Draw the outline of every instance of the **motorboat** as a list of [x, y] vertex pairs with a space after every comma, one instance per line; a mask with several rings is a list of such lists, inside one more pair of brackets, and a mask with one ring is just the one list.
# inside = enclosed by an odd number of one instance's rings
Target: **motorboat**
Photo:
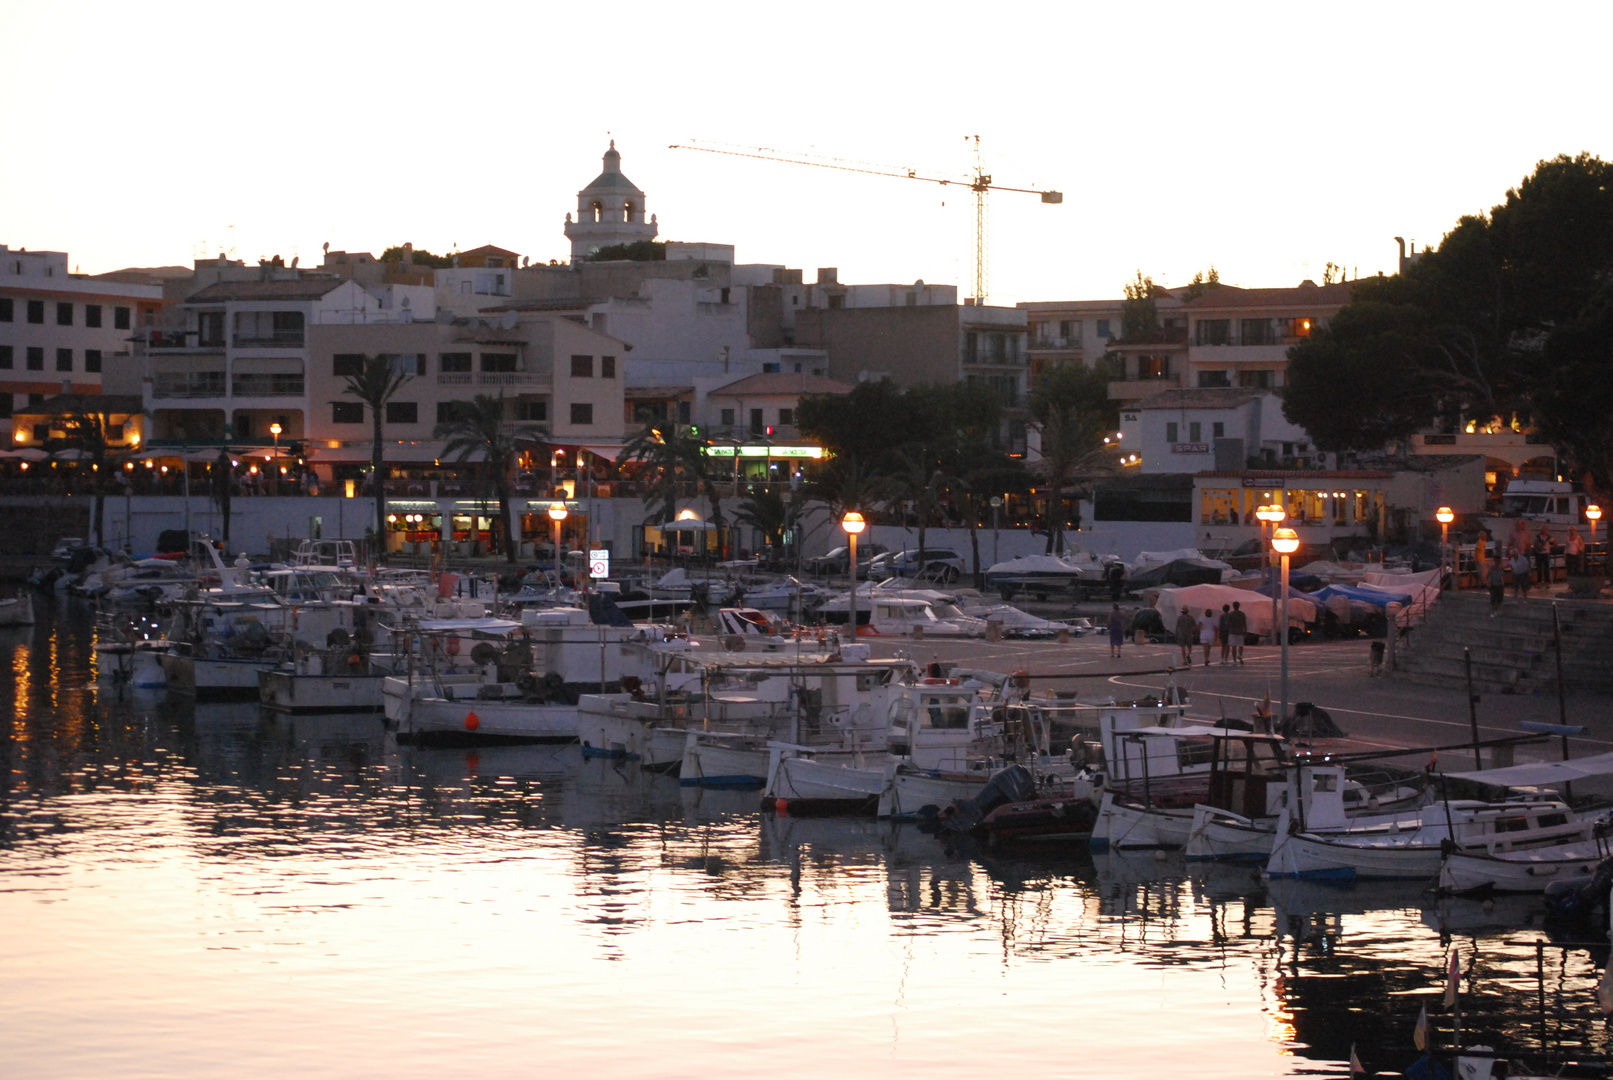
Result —
[[1095, 587], [1106, 580], [1105, 575], [1112, 564], [1124, 565], [1116, 556], [1103, 557], [1087, 552], [1073, 552], [1063, 557], [1049, 554], [1022, 556], [992, 565], [985, 572], [986, 588], [996, 589], [1006, 602], [1023, 592], [1043, 601], [1054, 592], [1063, 592], [1080, 582]]

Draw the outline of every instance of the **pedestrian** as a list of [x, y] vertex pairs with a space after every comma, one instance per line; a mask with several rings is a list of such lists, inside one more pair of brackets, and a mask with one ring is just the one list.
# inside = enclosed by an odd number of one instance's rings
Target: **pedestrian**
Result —
[[1489, 587], [1491, 604], [1490, 618], [1495, 618], [1499, 612], [1504, 600], [1505, 590], [1505, 578], [1506, 568], [1503, 560], [1498, 552], [1495, 560], [1489, 564], [1486, 577], [1486, 583]]
[[1580, 576], [1585, 574], [1584, 564], [1585, 544], [1575, 525], [1569, 527], [1565, 550], [1566, 554], [1567, 572], [1572, 575]]
[[1190, 668], [1192, 661], [1192, 650], [1197, 637], [1198, 628], [1197, 623], [1190, 610], [1184, 607], [1180, 611], [1175, 626], [1175, 638], [1181, 653], [1181, 662]]
[[1241, 602], [1233, 602], [1230, 612], [1226, 620], [1226, 627], [1234, 665], [1244, 666], [1244, 648], [1248, 627], [1248, 615], [1241, 610]]
[[1108, 619], [1108, 632], [1111, 658], [1120, 658], [1124, 641], [1124, 619], [1118, 603], [1114, 603]]
[[1220, 645], [1220, 666], [1228, 666], [1231, 660], [1230, 645], [1228, 635], [1228, 622], [1231, 609], [1230, 604], [1224, 604], [1217, 622], [1217, 634]]
[[1514, 595], [1521, 599], [1527, 600], [1531, 581], [1532, 571], [1531, 559], [1528, 552], [1520, 549], [1514, 551], [1511, 562], [1511, 567], [1513, 579]]
[[1543, 524], [1535, 538], [1533, 545], [1536, 579], [1539, 584], [1550, 585], [1552, 581], [1551, 557], [1552, 553], [1552, 541], [1548, 526]]
[[1203, 650], [1203, 666], [1209, 666], [1210, 649], [1215, 640], [1217, 629], [1217, 621], [1212, 609], [1206, 608], [1202, 617], [1199, 621], [1199, 640]]

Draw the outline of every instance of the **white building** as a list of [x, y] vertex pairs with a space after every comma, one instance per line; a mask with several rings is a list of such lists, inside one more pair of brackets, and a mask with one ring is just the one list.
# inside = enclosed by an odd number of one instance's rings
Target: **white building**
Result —
[[620, 172], [620, 157], [612, 139], [609, 148], [603, 156], [603, 172], [578, 193], [577, 221], [567, 214], [564, 232], [570, 241], [573, 259], [584, 258], [605, 247], [654, 239], [659, 232], [654, 214], [645, 220], [645, 194]]
[[1126, 450], [1141, 454], [1140, 471], [1146, 473], [1195, 473], [1208, 470], [1237, 470], [1246, 468], [1251, 458], [1268, 464], [1304, 467], [1313, 463], [1316, 454], [1305, 431], [1284, 418], [1279, 397], [1263, 391], [1215, 388], [1162, 391], [1121, 412], [1121, 433]]

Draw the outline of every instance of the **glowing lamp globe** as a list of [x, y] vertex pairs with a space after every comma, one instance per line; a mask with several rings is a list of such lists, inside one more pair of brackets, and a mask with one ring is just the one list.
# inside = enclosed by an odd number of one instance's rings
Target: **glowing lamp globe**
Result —
[[1602, 511], [1599, 505], [1591, 504], [1586, 507], [1585, 512], [1587, 519], [1593, 522], [1598, 521], [1602, 516]]
[[1455, 515], [1449, 506], [1442, 506], [1436, 511], [1435, 518], [1442, 524], [1447, 525], [1454, 521]]
[[854, 535], [859, 534], [865, 530], [866, 523], [862, 515], [855, 511], [848, 511], [841, 522], [842, 529], [849, 534]]
[[1297, 533], [1292, 528], [1280, 528], [1275, 531], [1272, 540], [1273, 550], [1282, 555], [1290, 555], [1299, 549], [1299, 539]]
[[553, 520], [557, 522], [563, 521], [568, 516], [568, 511], [563, 503], [555, 502], [548, 509], [548, 516]]
[[1286, 519], [1286, 513], [1282, 506], [1275, 504], [1261, 506], [1257, 508], [1255, 515], [1259, 520], [1271, 523], [1278, 523]]

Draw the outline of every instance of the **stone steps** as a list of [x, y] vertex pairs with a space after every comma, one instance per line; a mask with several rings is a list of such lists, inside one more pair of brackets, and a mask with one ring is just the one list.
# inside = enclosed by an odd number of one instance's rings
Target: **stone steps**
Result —
[[1563, 685], [1571, 692], [1613, 692], [1613, 603], [1537, 598], [1521, 601], [1510, 598], [1493, 620], [1486, 592], [1446, 593], [1431, 609], [1428, 618], [1397, 651], [1397, 675], [1416, 682], [1450, 686], [1466, 686], [1465, 650], [1471, 654], [1474, 689], [1487, 692], [1516, 693], [1557, 692], [1557, 666], [1552, 611], [1555, 602], [1561, 622]]

